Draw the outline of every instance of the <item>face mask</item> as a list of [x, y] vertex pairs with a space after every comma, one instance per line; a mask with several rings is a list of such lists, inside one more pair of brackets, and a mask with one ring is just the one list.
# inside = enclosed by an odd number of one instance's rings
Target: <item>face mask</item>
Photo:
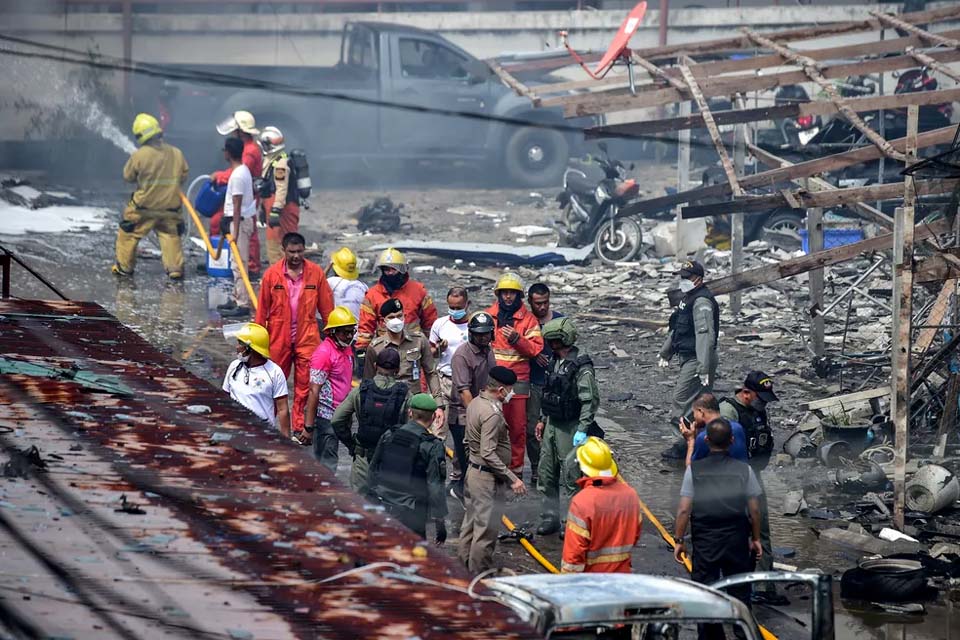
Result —
[[514, 396], [515, 395], [513, 389], [506, 394], [506, 395], [503, 401], [501, 402], [504, 404], [509, 403]]
[[466, 316], [467, 312], [465, 308], [463, 309], [448, 309], [450, 317], [454, 320], [461, 320]]
[[679, 288], [683, 293], [687, 293], [693, 290], [696, 287], [692, 281], [685, 279], [681, 279], [679, 283]]
[[751, 403], [751, 407], [759, 411], [764, 411], [766, 406], [766, 402], [758, 398]]
[[406, 283], [408, 274], [398, 272], [391, 275], [382, 274], [379, 281], [391, 292], [399, 289]]
[[334, 334], [333, 337], [335, 344], [342, 349], [351, 346], [356, 340], [356, 333], [349, 340], [345, 342], [341, 340]]
[[248, 363], [251, 356], [252, 355], [250, 351], [248, 350], [242, 355], [238, 358], [244, 363]]
[[398, 334], [402, 332], [405, 323], [403, 318], [393, 318], [385, 321], [385, 325], [388, 331], [392, 333]]

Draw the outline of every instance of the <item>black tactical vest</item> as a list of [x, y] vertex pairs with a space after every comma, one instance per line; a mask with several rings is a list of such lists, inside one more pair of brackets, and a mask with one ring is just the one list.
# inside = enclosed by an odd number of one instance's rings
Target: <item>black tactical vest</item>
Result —
[[698, 528], [706, 528], [719, 531], [740, 529], [748, 523], [747, 508], [748, 501], [747, 492], [750, 468], [747, 464], [734, 459], [725, 453], [721, 454], [711, 452], [709, 456], [692, 462], [691, 467], [694, 490], [692, 517]]
[[[757, 458], [758, 462], [762, 460], [765, 465], [773, 449], [774, 443], [772, 431], [769, 425], [766, 412], [757, 410], [752, 407], [745, 407], [738, 402], [731, 398], [724, 398], [719, 402], [728, 404], [736, 410], [740, 424], [744, 430], [747, 441], [746, 446], [748, 455], [753, 465], [753, 459]], [[767, 460], [763, 460], [765, 456]]]
[[712, 293], [706, 286], [701, 285], [686, 295], [672, 314], [669, 320], [669, 328], [672, 332], [672, 346], [675, 353], [682, 356], [696, 355], [696, 330], [694, 322], [693, 313], [695, 302], [700, 298], [705, 298], [711, 301], [713, 312], [714, 336], [714, 348], [719, 335], [719, 307]]
[[546, 373], [541, 408], [543, 414], [556, 420], [564, 422], [571, 421], [579, 418], [582, 406], [577, 389], [577, 379], [581, 369], [588, 368], [592, 371], [593, 367], [592, 359], [587, 355], [580, 356], [575, 347], [571, 349], [570, 356], [560, 362], [559, 366], [549, 368]]
[[417, 501], [425, 500], [427, 496], [427, 475], [426, 462], [419, 454], [420, 444], [433, 436], [417, 424], [416, 427], [423, 433], [415, 433], [411, 430], [403, 427], [396, 428], [391, 432], [390, 439], [384, 446], [378, 475], [380, 487], [413, 496]]
[[357, 439], [359, 445], [366, 449], [374, 449], [385, 431], [402, 423], [401, 413], [409, 387], [406, 383], [398, 381], [392, 386], [385, 389], [381, 388], [371, 378], [361, 382], [359, 389], [360, 409], [359, 407]]

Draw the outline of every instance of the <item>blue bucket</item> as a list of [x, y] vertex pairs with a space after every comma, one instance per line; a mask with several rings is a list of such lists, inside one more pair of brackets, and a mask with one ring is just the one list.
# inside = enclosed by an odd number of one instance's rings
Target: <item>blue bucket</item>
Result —
[[[232, 265], [232, 257], [229, 244], [224, 243], [219, 260], [214, 260], [212, 256], [207, 252], [207, 275], [214, 277], [223, 278], [233, 278]], [[210, 241], [215, 251], [220, 241], [220, 236], [211, 236]]]
[[[863, 231], [859, 228], [828, 228], [824, 230], [824, 249], [829, 249], [858, 242], [863, 239]], [[807, 231], [804, 229], [798, 230], [802, 240], [802, 249], [805, 254], [809, 252], [809, 241]]]

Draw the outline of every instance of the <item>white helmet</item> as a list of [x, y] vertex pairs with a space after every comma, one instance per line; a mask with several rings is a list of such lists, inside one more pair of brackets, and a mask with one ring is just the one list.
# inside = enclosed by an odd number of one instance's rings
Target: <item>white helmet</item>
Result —
[[266, 126], [259, 135], [259, 140], [264, 152], [270, 154], [282, 151], [285, 147], [283, 134], [276, 126]]
[[259, 135], [260, 131], [256, 127], [255, 117], [249, 112], [241, 110], [235, 112], [229, 117], [216, 126], [217, 130], [220, 135], [227, 135], [239, 130], [254, 136]]

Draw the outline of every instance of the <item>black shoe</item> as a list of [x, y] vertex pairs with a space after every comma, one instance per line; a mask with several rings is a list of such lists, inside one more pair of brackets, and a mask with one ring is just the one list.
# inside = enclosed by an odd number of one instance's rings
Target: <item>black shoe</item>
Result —
[[231, 309], [220, 310], [221, 317], [249, 317], [250, 313], [250, 308], [245, 306], [237, 306]]
[[667, 459], [681, 460], [686, 458], [687, 446], [687, 442], [678, 442], [673, 445], [662, 452], [660, 457]]
[[549, 514], [542, 517], [536, 532], [537, 534], [542, 536], [556, 533], [561, 530], [561, 524], [559, 519], [555, 515]]
[[221, 304], [217, 305], [217, 310], [220, 311], [231, 310], [237, 308], [237, 303], [233, 300], [228, 300], [228, 302]]

